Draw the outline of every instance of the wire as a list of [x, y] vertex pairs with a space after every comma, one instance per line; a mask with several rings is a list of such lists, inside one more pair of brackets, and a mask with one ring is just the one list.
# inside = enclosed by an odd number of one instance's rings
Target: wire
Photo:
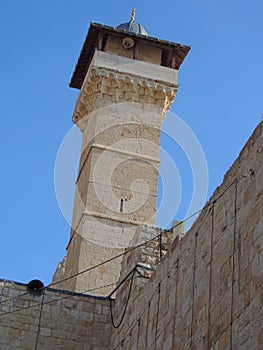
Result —
[[159, 239], [159, 247], [160, 261], [161, 262], [163, 257], [162, 248], [162, 232], [160, 232]]
[[179, 258], [177, 258], [175, 268], [176, 269], [175, 284], [174, 302], [174, 310], [173, 325], [172, 342], [172, 349], [175, 349], [175, 333], [177, 329], [176, 328], [177, 307], [177, 303], [178, 293], [179, 275]]
[[[112, 261], [120, 257], [125, 255], [130, 252], [153, 241], [158, 238], [160, 234], [158, 234], [158, 235], [149, 240], [138, 245], [127, 249], [126, 251], [115, 256], [96, 265], [94, 265], [73, 275], [67, 277], [58, 281], [52, 283], [47, 286], [43, 287], [42, 290], [44, 290], [51, 287], [66, 281], [84, 273], [88, 272], [99, 267]], [[27, 292], [22, 294], [5, 300], [0, 303], [1, 306], [1, 304], [26, 295], [31, 294], [31, 292]], [[91, 290], [90, 290], [86, 292], [93, 291]], [[41, 291], [41, 290], [42, 289], [38, 290]], [[115, 282], [114, 285], [116, 284]]]
[[90, 271], [110, 262], [120, 257], [125, 255], [134, 250], [140, 247], [145, 245], [159, 237], [159, 233], [158, 235], [149, 240], [138, 245], [130, 248], [127, 248], [124, 252], [110, 258], [96, 265], [94, 265], [73, 275], [67, 277], [61, 280], [50, 284], [49, 286], [53, 286], [55, 285], [66, 281], [77, 276]]
[[193, 271], [192, 290], [192, 307], [191, 322], [191, 326], [190, 345], [190, 349], [193, 349], [193, 325], [195, 314], [195, 307], [194, 303], [195, 297], [195, 289], [196, 271], [197, 252], [198, 236], [198, 230], [195, 234], [194, 249], [194, 262]]
[[[110, 311], [112, 324], [115, 329], [119, 328], [123, 321], [125, 316], [128, 304], [131, 294], [133, 284], [134, 276], [137, 270], [137, 266], [135, 266], [135, 267], [125, 278], [111, 293], [109, 296], [110, 304]], [[115, 293], [116, 290], [120, 288], [123, 283], [127, 280], [129, 276], [131, 276], [131, 280], [128, 295], [124, 308], [124, 310], [121, 318], [118, 324], [115, 323], [113, 317], [112, 299], [111, 298], [112, 294]]]
[[[76, 293], [86, 297], [88, 296], [84, 293], [90, 293], [90, 292], [99, 290], [104, 288], [111, 287], [116, 285], [116, 281], [115, 283], [112, 283], [108, 284], [98, 287], [93, 288]], [[11, 311], [10, 311], [0, 314], [0, 317], [5, 315], [10, 314], [17, 312], [23, 311], [23, 310], [31, 308], [37, 306], [39, 306], [41, 302], [39, 302], [33, 305], [32, 304], [26, 307], [24, 307]], [[78, 296], [79, 295], [73, 295], [71, 294], [64, 297], [55, 299], [50, 301], [44, 302], [43, 301], [43, 305], [49, 304], [54, 302], [59, 301], [66, 299], [71, 298]], [[52, 288], [49, 290], [52, 291], [59, 292], [59, 290], [52, 290]], [[46, 287], [42, 290], [47, 290], [48, 292], [48, 287]], [[105, 299], [107, 298], [106, 296]]]
[[[6, 299], [0, 302], [0, 305], [12, 300], [15, 299], [19, 298], [28, 294], [30, 294], [30, 292], [27, 292], [23, 293], [18, 295], [18, 296]], [[0, 294], [3, 295], [5, 294]]]
[[205, 209], [215, 204], [235, 183], [237, 181], [236, 177], [225, 189], [222, 193], [211, 202], [211, 197], [210, 199], [205, 205], [205, 206], [195, 212], [186, 218], [170, 228], [171, 229], [165, 231], [169, 231], [187, 221], [198, 214]]
[[[146, 331], [145, 348], [143, 349], [148, 350], [148, 331], [149, 319], [151, 303], [152, 300], [155, 295], [156, 291], [156, 289], [155, 288], [154, 292], [149, 301], [144, 307], [141, 311], [140, 309], [140, 313], [138, 316], [142, 317], [142, 316], [146, 310], [147, 309], [148, 309], [147, 312]], [[130, 329], [132, 329], [135, 327], [137, 320], [136, 318], [131, 324], [130, 328], [123, 336], [122, 340], [116, 345], [114, 349], [116, 350], [121, 344], [123, 342], [130, 331]]]
[[151, 303], [151, 299], [148, 303], [147, 315], [146, 328], [145, 343], [145, 350], [147, 350], [148, 346], [148, 336], [149, 328], [148, 330], [150, 311]]
[[[132, 251], [149, 243], [160, 237], [160, 233], [154, 237], [138, 245], [133, 247], [127, 248], [127, 250], [115, 256], [96, 265], [94, 265], [73, 275], [67, 277], [58, 281], [52, 283], [47, 286], [44, 287], [43, 290], [51, 287], [71, 279], [77, 276], [90, 271], [110, 262], [118, 258], [127, 254]], [[7, 299], [1, 302], [0, 305], [5, 302], [13, 300], [26, 295], [31, 294], [31, 292], [27, 292], [18, 296]], [[203, 210], [204, 209], [200, 209], [199, 211], [191, 215], [183, 221], [180, 222], [173, 226], [173, 228], [177, 228], [176, 227], [181, 225], [182, 222], [185, 222], [191, 218], [199, 212]], [[0, 316], [3, 315], [5, 314], [0, 314]], [[166, 231], [170, 231], [171, 229], [170, 230], [166, 230]]]
[[139, 350], [139, 346], [140, 334], [140, 329], [141, 319], [140, 317], [137, 321], [137, 337], [136, 350]]
[[[67, 277], [58, 281], [54, 282], [43, 288], [44, 289], [51, 287], [71, 279], [82, 274], [90, 271], [110, 262], [129, 253], [130, 252], [151, 242], [158, 238], [161, 235], [159, 234], [154, 237], [138, 245], [133, 247], [127, 248], [124, 252], [117, 255], [96, 265], [94, 265], [75, 274]], [[163, 231], [168, 232], [186, 222], [191, 219], [191, 218], [210, 206], [211, 206], [222, 197], [235, 182], [237, 182], [236, 178], [232, 183], [231, 182], [222, 193], [211, 202], [208, 202], [203, 208], [198, 210], [186, 218], [170, 228], [170, 229], [165, 230]], [[28, 294], [32, 294], [29, 292], [24, 293], [18, 296], [7, 299], [1, 302], [0, 301], [0, 305], [5, 302], [13, 300]]]
[[154, 349], [156, 350], [157, 342], [158, 326], [159, 320], [159, 316], [160, 302], [161, 286], [161, 282], [159, 282], [158, 287], [158, 294], [157, 311], [156, 319], [155, 336], [155, 342]]
[[[202, 220], [195, 233], [194, 242], [194, 262], [193, 271], [192, 290], [192, 309], [191, 320], [191, 324], [190, 331], [191, 329], [190, 336], [190, 349], [194, 349], [193, 342], [194, 342], [193, 337], [193, 328], [195, 313], [195, 290], [196, 276], [197, 258], [197, 254], [198, 240], [199, 232], [207, 216], [210, 211], [208, 210], [207, 210]], [[214, 200], [211, 204], [213, 206], [215, 204], [216, 200]], [[210, 204], [209, 207], [208, 205], [204, 207], [207, 208], [209, 208]]]
[[[160, 233], [152, 238], [138, 245], [131, 247], [128, 248], [123, 252], [96, 265], [94, 265], [75, 274], [67, 277], [58, 281], [54, 282], [49, 285], [49, 287], [59, 284], [73, 278], [82, 274], [90, 271], [110, 262], [129, 253], [134, 250], [140, 247], [144, 246], [153, 241], [157, 239], [162, 234]], [[171, 229], [181, 225], [183, 223], [187, 221], [191, 218], [196, 215], [204, 209], [205, 207], [197, 211], [182, 221], [181, 221], [168, 230], [165, 230], [165, 232], [171, 231]], [[209, 204], [212, 205], [212, 204], [213, 203]], [[208, 206], [207, 204], [206, 207]]]
[[[37, 303], [33, 305], [32, 304], [26, 307], [21, 308], [11, 311], [10, 311], [0, 314], [0, 317], [6, 315], [22, 311], [40, 305], [40, 302]], [[83, 294], [83, 296], [87, 296], [84, 294], [87, 293], [98, 290], [103, 288], [110, 287], [116, 285], [116, 283], [113, 283], [105, 285], [98, 287], [89, 289], [78, 293], [79, 295]], [[67, 295], [67, 296], [60, 298], [55, 299], [50, 301], [44, 302], [43, 301], [43, 305], [49, 304], [55, 302], [69, 298], [72, 298], [78, 296], [76, 295]], [[48, 290], [48, 287], [45, 287], [46, 290]], [[51, 290], [52, 292], [52, 289]]]
[[44, 301], [45, 293], [45, 289], [42, 296], [41, 308], [40, 306], [39, 318], [38, 327], [37, 333], [35, 346], [35, 350], [37, 350], [38, 344], [40, 333], [41, 327], [41, 323], [42, 313]]

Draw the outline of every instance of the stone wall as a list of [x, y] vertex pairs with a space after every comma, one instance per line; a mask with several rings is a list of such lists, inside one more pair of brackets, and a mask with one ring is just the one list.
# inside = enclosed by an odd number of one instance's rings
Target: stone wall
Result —
[[110, 337], [111, 326], [109, 316], [109, 302], [104, 298], [100, 298], [82, 295], [76, 293], [57, 290], [49, 288], [45, 289], [45, 293], [37, 296], [27, 292], [26, 285], [3, 280], [0, 280], [0, 349], [6, 350], [21, 349], [25, 350], [58, 349], [63, 349], [74, 350], [78, 349], [101, 350], [107, 348]]
[[[113, 335], [111, 349], [162, 349], [167, 350], [178, 349], [258, 350], [263, 348], [263, 313], [262, 309], [263, 285], [263, 140], [262, 130], [263, 122], [257, 128], [231, 169], [226, 174], [222, 185], [217, 189], [189, 232], [184, 236], [177, 236], [159, 267], [144, 286], [133, 286], [124, 319]], [[118, 294], [113, 311], [116, 326], [124, 311], [124, 306], [129, 296], [129, 282], [126, 287], [121, 289], [122, 302], [118, 302]], [[126, 275], [131, 268], [128, 264]], [[126, 256], [126, 261], [133, 260]], [[123, 265], [122, 274], [125, 274]]]
[[[47, 288], [44, 295], [36, 296], [26, 293], [26, 285], [4, 281], [0, 282], [0, 349], [60, 349], [115, 350], [134, 349], [179, 350], [183, 349], [240, 350], [258, 350], [263, 348], [263, 211], [263, 147], [262, 122], [257, 128], [234, 164], [225, 176], [223, 183], [215, 192], [188, 233], [176, 237], [167, 251], [173, 230], [163, 233], [163, 241], [156, 239], [147, 244], [126, 253], [122, 261], [121, 279], [128, 277], [112, 295], [117, 300], [112, 300], [112, 316], [116, 329], [112, 324], [109, 298], [102, 298]], [[130, 245], [140, 244], [160, 234], [160, 230], [147, 227], [139, 229]], [[130, 274], [138, 263], [143, 265], [134, 274]], [[149, 268], [149, 273], [143, 268]], [[131, 287], [132, 277], [134, 281]]]

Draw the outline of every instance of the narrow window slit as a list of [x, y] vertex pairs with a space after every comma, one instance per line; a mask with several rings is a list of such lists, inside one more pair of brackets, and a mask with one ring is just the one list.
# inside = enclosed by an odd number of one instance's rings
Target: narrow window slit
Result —
[[123, 206], [124, 202], [122, 198], [120, 201], [120, 212], [123, 212]]

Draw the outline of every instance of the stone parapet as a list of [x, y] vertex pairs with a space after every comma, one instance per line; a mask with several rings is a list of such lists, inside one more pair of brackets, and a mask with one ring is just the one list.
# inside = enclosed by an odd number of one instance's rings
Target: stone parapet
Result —
[[76, 293], [49, 288], [45, 288], [38, 296], [28, 292], [27, 285], [4, 280], [0, 280], [0, 349], [7, 350], [15, 349], [28, 350], [63, 349], [67, 350], [72, 349], [107, 350], [112, 328], [110, 321], [109, 303], [107, 299], [84, 295]]

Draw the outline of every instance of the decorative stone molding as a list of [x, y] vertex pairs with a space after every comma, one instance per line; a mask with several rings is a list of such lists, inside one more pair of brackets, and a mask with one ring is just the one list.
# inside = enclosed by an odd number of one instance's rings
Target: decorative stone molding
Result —
[[108, 104], [128, 102], [137, 102], [154, 105], [163, 109], [162, 118], [164, 119], [174, 100], [178, 87], [177, 83], [173, 85], [169, 84], [166, 85], [160, 82], [134, 75], [134, 76], [126, 73], [122, 73], [112, 70], [96, 67], [92, 67], [88, 73], [79, 95], [73, 115], [73, 121], [75, 124], [97, 108], [105, 107]]

